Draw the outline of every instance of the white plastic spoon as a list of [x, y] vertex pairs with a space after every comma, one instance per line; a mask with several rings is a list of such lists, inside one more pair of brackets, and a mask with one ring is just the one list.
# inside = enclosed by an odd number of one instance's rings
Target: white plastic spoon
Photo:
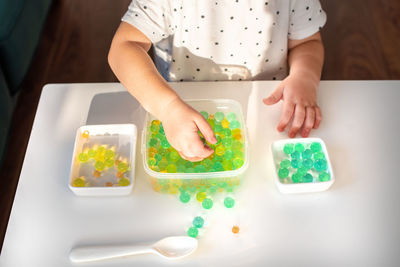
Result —
[[116, 246], [89, 246], [73, 248], [70, 253], [70, 260], [74, 262], [86, 262], [114, 258], [118, 257], [129, 256], [147, 253], [154, 253], [169, 259], [178, 259], [189, 255], [196, 250], [198, 243], [197, 239], [186, 236], [171, 236], [163, 239], [151, 245]]

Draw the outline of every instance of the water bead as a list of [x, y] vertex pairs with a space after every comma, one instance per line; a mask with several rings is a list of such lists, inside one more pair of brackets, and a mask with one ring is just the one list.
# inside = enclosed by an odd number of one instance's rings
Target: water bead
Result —
[[216, 147], [215, 151], [216, 155], [220, 156], [224, 155], [225, 151], [225, 148], [221, 145], [220, 145]]
[[100, 161], [96, 161], [95, 165], [95, 169], [99, 171], [105, 170], [104, 169], [105, 167], [104, 162]]
[[305, 149], [303, 144], [301, 143], [296, 143], [294, 147], [295, 151], [296, 151], [300, 153], [302, 153], [304, 150]]
[[303, 176], [307, 173], [308, 169], [302, 166], [303, 167], [299, 167], [297, 170], [297, 174], [298, 173], [302, 176]]
[[74, 180], [72, 184], [73, 187], [85, 187], [85, 181], [84, 177], [79, 177], [75, 179]]
[[229, 112], [226, 117], [229, 122], [234, 121], [232, 120], [236, 120], [236, 114], [233, 112]]
[[189, 193], [185, 192], [183, 192], [181, 193], [179, 198], [182, 203], [187, 203], [189, 202], [191, 197]]
[[217, 171], [222, 171], [224, 170], [223, 167], [222, 163], [217, 161], [217, 162], [214, 163], [212, 168], [216, 170]]
[[172, 162], [175, 162], [179, 160], [180, 158], [180, 157], [179, 153], [175, 151], [171, 151], [168, 156], [168, 160]]
[[231, 130], [227, 128], [225, 128], [222, 130], [222, 134], [225, 136], [223, 137], [230, 137], [232, 134]]
[[118, 178], [122, 178], [124, 176], [124, 172], [122, 172], [118, 171], [116, 174], [116, 175]]
[[197, 173], [202, 173], [206, 172], [206, 167], [204, 165], [200, 164], [198, 165], [194, 168], [194, 171]]
[[314, 153], [321, 151], [322, 148], [320, 143], [316, 142], [313, 142], [310, 146], [311, 151]]
[[215, 124], [214, 128], [214, 132], [218, 133], [221, 132], [222, 132], [223, 128], [221, 124]]
[[177, 172], [177, 168], [175, 164], [169, 164], [166, 168], [167, 172], [170, 173], [175, 173]]
[[232, 170], [232, 161], [228, 160], [223, 160], [222, 165], [224, 170]]
[[307, 173], [303, 176], [302, 181], [302, 182], [307, 183], [313, 182], [313, 176], [309, 173]]
[[318, 171], [320, 172], [326, 170], [327, 166], [327, 161], [324, 159], [319, 159], [314, 162], [314, 168]]
[[118, 181], [118, 184], [121, 186], [129, 186], [130, 184], [130, 183], [129, 179], [128, 179], [124, 177], [122, 178]]
[[85, 139], [89, 137], [89, 132], [90, 131], [86, 130], [82, 133], [81, 137], [82, 135], [82, 138], [86, 138]]
[[151, 147], [158, 148], [160, 146], [160, 142], [159, 139], [155, 138], [151, 138], [149, 142], [149, 146]]
[[160, 125], [161, 123], [161, 121], [157, 120], [152, 120], [151, 125]]
[[302, 182], [302, 177], [299, 173], [295, 173], [292, 175], [292, 179], [293, 183], [298, 183]]
[[208, 124], [212, 127], [210, 128], [214, 128], [215, 124], [215, 121], [212, 119], [207, 119]]
[[193, 226], [195, 226], [197, 228], [202, 228], [204, 224], [204, 219], [200, 216], [196, 216], [193, 220]]
[[165, 149], [170, 147], [171, 146], [167, 139], [165, 139], [161, 141], [161, 146]]
[[292, 143], [288, 143], [284, 145], [283, 152], [288, 155], [292, 153], [293, 153], [294, 147], [294, 145]]
[[233, 226], [232, 229], [232, 233], [237, 234], [239, 233], [240, 229], [238, 226]]
[[300, 153], [297, 151], [295, 151], [290, 154], [290, 155], [292, 159], [300, 159]]
[[215, 113], [214, 116], [216, 122], [221, 122], [224, 118], [225, 117], [223, 112], [218, 111], [218, 112]]
[[289, 173], [289, 170], [286, 168], [280, 168], [278, 172], [279, 179], [280, 178], [284, 178], [288, 177]]
[[196, 238], [198, 235], [198, 229], [195, 227], [190, 227], [187, 232], [187, 233], [189, 237]]
[[119, 164], [118, 162], [117, 169], [122, 172], [126, 172], [128, 169], [128, 164], [124, 162], [120, 162]]
[[236, 120], [234, 120], [230, 122], [229, 127], [231, 129], [235, 129], [240, 128], [240, 122]]
[[213, 203], [212, 199], [208, 198], [205, 198], [202, 202], [202, 207], [205, 209], [211, 209], [213, 205]]
[[93, 171], [93, 176], [97, 178], [101, 176], [101, 172], [96, 170]]
[[234, 134], [233, 137], [235, 140], [241, 140], [242, 138], [242, 136], [239, 132], [238, 134]]
[[286, 159], [282, 160], [280, 163], [280, 167], [283, 168], [289, 168], [291, 164], [290, 160]]
[[322, 172], [321, 174], [320, 172], [318, 179], [319, 177], [319, 181], [323, 182], [325, 181], [329, 181], [330, 179], [330, 174], [327, 172]]
[[244, 160], [241, 158], [237, 157], [233, 159], [233, 165], [235, 168], [239, 168], [244, 164]]
[[153, 123], [150, 127], [151, 132], [155, 133], [159, 132], [160, 128], [160, 125], [154, 124]]
[[235, 150], [239, 150], [243, 148], [243, 143], [237, 140], [234, 140], [232, 144], [232, 149]]
[[160, 128], [158, 132], [163, 135], [165, 135], [165, 132], [162, 124], [161, 123]]
[[232, 138], [230, 137], [225, 137], [226, 138], [222, 139], [222, 142], [221, 142], [224, 147], [228, 148], [232, 146]]
[[211, 160], [207, 158], [205, 159], [200, 163], [207, 169], [210, 169], [211, 168], [213, 164], [212, 160]]
[[195, 172], [194, 168], [186, 168], [184, 172], [187, 173], [194, 173]]
[[100, 148], [99, 146], [96, 153], [99, 154], [105, 153], [106, 149], [104, 146], [100, 146]]
[[228, 149], [227, 149], [224, 154], [224, 158], [227, 160], [231, 160], [234, 156], [234, 152], [232, 150]]
[[198, 192], [196, 195], [196, 199], [200, 202], [204, 201], [204, 200], [206, 197], [207, 196], [205, 192]]
[[112, 159], [106, 159], [104, 163], [107, 168], [109, 168], [113, 167], [115, 161]]
[[225, 119], [224, 118], [221, 122], [222, 127], [225, 128], [229, 128], [230, 124], [229, 121], [228, 121]]
[[307, 149], [303, 151], [302, 154], [302, 158], [305, 159], [311, 159], [312, 155], [312, 151], [309, 149]]
[[108, 159], [114, 159], [115, 155], [115, 152], [113, 150], [109, 149], [105, 151], [105, 158]]
[[215, 135], [217, 142], [214, 144], [217, 145], [221, 144], [222, 138], [220, 135], [221, 134], [216, 133], [218, 134], [215, 134]]
[[111, 182], [106, 182], [105, 185], [107, 187], [112, 187], [113, 183]]
[[315, 152], [313, 156], [314, 160], [325, 159], [325, 156], [323, 152]]
[[231, 208], [235, 205], [235, 201], [234, 199], [230, 197], [226, 197], [224, 200], [224, 206], [227, 208]]
[[298, 159], [292, 159], [291, 164], [291, 165], [293, 168], [297, 168], [301, 167], [301, 161]]
[[206, 111], [200, 111], [200, 114], [207, 120], [209, 115], [208, 114]]
[[87, 153], [89, 157], [90, 158], [94, 158], [96, 154], [96, 151], [93, 149], [89, 149]]
[[156, 165], [157, 161], [155, 158], [149, 158], [147, 162], [149, 166], [151, 166]]
[[84, 153], [80, 153], [78, 156], [79, 161], [82, 162], [87, 162], [89, 158], [88, 154]]
[[308, 170], [312, 168], [314, 163], [312, 159], [307, 158], [303, 160], [302, 165], [303, 166]]

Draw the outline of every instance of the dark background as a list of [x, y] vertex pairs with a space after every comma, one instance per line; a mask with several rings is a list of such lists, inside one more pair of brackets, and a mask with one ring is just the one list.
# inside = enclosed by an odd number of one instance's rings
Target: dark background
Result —
[[[120, 22], [120, 19], [126, 10], [130, 0], [56, 0], [52, 6], [36, 53], [30, 69], [22, 85], [22, 89], [14, 115], [11, 129], [11, 133], [5, 159], [0, 169], [0, 244], [2, 245], [28, 141], [42, 87], [48, 83], [97, 82], [118, 82], [107, 64], [107, 54], [114, 33]], [[396, 0], [320, 0], [323, 8], [328, 13], [328, 21], [322, 31], [322, 35], [325, 47], [325, 63], [322, 76], [322, 80], [375, 80], [400, 79], [400, 1]]]

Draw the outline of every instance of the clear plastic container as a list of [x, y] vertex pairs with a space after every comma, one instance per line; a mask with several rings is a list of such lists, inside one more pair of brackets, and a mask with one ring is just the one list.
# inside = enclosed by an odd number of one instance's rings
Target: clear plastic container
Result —
[[[89, 125], [80, 127], [77, 131], [70, 173], [69, 187], [76, 195], [83, 196], [109, 196], [128, 195], [132, 190], [134, 183], [135, 161], [135, 155], [137, 135], [137, 127], [133, 124], [116, 124], [114, 125]], [[96, 165], [99, 160], [105, 164]], [[103, 154], [99, 152], [101, 147], [103, 147]], [[118, 163], [122, 163], [119, 167]]]
[[[318, 138], [298, 138], [296, 139], [286, 139], [273, 142], [271, 146], [275, 170], [274, 174], [275, 176], [275, 182], [278, 189], [281, 193], [297, 193], [318, 192], [327, 190], [334, 182], [335, 178], [332, 170], [332, 166], [329, 157], [326, 146], [322, 139]], [[326, 170], [320, 172], [316, 170], [314, 166], [307, 172], [314, 177], [311, 182], [293, 182], [292, 174], [298, 170], [290, 166], [289, 168], [290, 172], [288, 177], [284, 178], [279, 178], [278, 172], [281, 166], [280, 165], [281, 161], [285, 159], [289, 159], [290, 161], [291, 156], [287, 155], [283, 152], [283, 149], [286, 144], [295, 144], [300, 143], [304, 144], [307, 149], [312, 143], [319, 143], [321, 146], [321, 152], [323, 152], [326, 162]], [[330, 177], [328, 180], [319, 181], [319, 174], [323, 172], [329, 173]], [[315, 162], [314, 153], [311, 159]]]
[[242, 175], [248, 167], [249, 161], [249, 157], [247, 133], [243, 116], [241, 105], [237, 102], [233, 100], [223, 99], [217, 99], [209, 100], [206, 99], [202, 100], [186, 100], [185, 102], [198, 111], [205, 111], [210, 114], [214, 114], [219, 111], [226, 115], [231, 112], [235, 113], [240, 124], [240, 128], [243, 139], [243, 146], [242, 150], [244, 157], [243, 165], [239, 168], [232, 170], [193, 173], [181, 172], [171, 173], [154, 171], [148, 164], [149, 157], [147, 152], [150, 147], [149, 141], [151, 134], [148, 130], [153, 120], [157, 120], [151, 114], [147, 113], [143, 129], [141, 149], [144, 168], [149, 177], [152, 186], [155, 191], [165, 193], [176, 194], [183, 190], [193, 193], [197, 191], [223, 192], [224, 191], [231, 192], [240, 187]]

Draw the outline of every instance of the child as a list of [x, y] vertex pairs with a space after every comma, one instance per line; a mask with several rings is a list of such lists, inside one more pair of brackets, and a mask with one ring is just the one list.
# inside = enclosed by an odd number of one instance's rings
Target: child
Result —
[[[211, 128], [203, 117], [180, 99], [166, 81], [265, 80], [283, 80], [272, 94], [262, 101], [267, 105], [271, 105], [283, 100], [283, 110], [277, 129], [282, 132], [292, 120], [288, 136], [293, 138], [300, 130], [303, 137], [307, 137], [312, 128], [317, 129], [321, 120], [321, 113], [316, 101], [316, 93], [320, 78], [324, 55], [319, 29], [326, 23], [326, 16], [318, 0], [277, 0], [273, 1], [243, 0], [133, 0], [114, 37], [109, 54], [109, 64], [118, 78], [132, 95], [141, 103], [144, 108], [162, 121], [167, 139], [183, 158], [193, 161], [199, 161], [214, 153], [211, 148], [204, 146], [197, 133], [199, 129], [207, 141], [214, 144], [216, 139]], [[155, 66], [147, 53], [153, 43], [155, 50]]]

